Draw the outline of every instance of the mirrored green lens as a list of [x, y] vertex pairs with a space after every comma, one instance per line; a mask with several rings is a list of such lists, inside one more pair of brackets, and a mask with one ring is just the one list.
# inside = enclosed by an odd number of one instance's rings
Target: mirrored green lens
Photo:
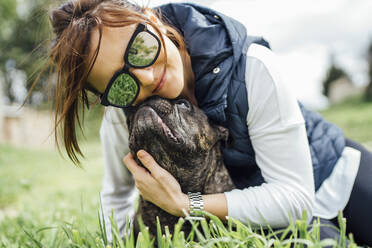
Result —
[[116, 78], [111, 87], [108, 93], [107, 98], [108, 102], [115, 105], [120, 106], [127, 106], [136, 98], [138, 90], [138, 87], [135, 81], [129, 74], [123, 73]]
[[157, 54], [159, 48], [159, 44], [156, 38], [154, 37], [150, 34], [146, 32], [139, 32], [130, 47], [129, 49], [128, 56], [128, 60], [131, 65], [136, 66], [146, 66], [152, 63], [154, 60]]

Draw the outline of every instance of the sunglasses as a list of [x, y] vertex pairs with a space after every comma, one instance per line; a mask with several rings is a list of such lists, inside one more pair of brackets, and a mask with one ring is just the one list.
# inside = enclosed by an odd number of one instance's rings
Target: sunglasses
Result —
[[152, 65], [156, 60], [159, 55], [161, 47], [160, 41], [157, 35], [147, 29], [145, 25], [140, 23], [134, 32], [129, 42], [124, 54], [124, 67], [117, 71], [110, 80], [103, 94], [100, 95], [101, 104], [105, 106], [113, 106], [123, 108], [131, 106], [138, 96], [140, 88], [138, 79], [133, 74], [129, 72], [129, 68], [144, 68]]

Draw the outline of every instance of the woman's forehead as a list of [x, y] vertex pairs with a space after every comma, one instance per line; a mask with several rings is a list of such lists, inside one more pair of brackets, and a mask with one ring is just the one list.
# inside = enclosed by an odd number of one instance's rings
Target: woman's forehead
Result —
[[[124, 65], [124, 61], [123, 59], [125, 50], [134, 31], [136, 27], [136, 24], [120, 27], [110, 27], [102, 26], [102, 36], [99, 51], [93, 68], [88, 77], [88, 81], [100, 91], [105, 88], [106, 85], [112, 76], [112, 75]], [[99, 31], [97, 27], [92, 33], [91, 37], [90, 44], [89, 58], [92, 59], [99, 42]], [[105, 85], [100, 85], [104, 83]]]

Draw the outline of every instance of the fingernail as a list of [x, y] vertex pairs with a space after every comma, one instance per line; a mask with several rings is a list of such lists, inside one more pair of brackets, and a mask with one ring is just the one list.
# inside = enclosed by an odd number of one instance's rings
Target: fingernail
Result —
[[137, 156], [140, 157], [144, 157], [145, 156], [145, 152], [142, 150], [141, 150], [137, 152]]

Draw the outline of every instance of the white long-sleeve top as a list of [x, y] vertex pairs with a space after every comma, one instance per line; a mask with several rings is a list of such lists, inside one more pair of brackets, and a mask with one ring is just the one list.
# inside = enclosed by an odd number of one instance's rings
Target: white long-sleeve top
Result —
[[235, 190], [224, 193], [227, 199], [228, 215], [239, 220], [248, 221], [253, 225], [269, 225], [274, 228], [289, 225], [290, 216], [294, 219], [301, 218], [303, 209], [307, 211], [309, 220], [312, 216], [314, 200], [314, 182], [311, 158], [304, 120], [295, 97], [290, 90], [281, 74], [280, 65], [275, 55], [268, 49], [260, 45], [252, 44], [247, 52], [246, 75], [246, 81], [249, 109], [247, 119], [248, 130], [255, 154], [256, 163], [259, 167], [266, 182], [259, 187], [251, 187], [241, 190]]
[[[355, 177], [356, 171], [349, 176], [349, 185], [343, 186], [326, 183], [327, 188], [323, 194], [315, 201], [313, 172], [309, 147], [304, 120], [295, 97], [280, 74], [280, 63], [272, 51], [260, 45], [252, 44], [249, 48], [247, 55], [246, 72], [246, 82], [248, 97], [249, 110], [247, 118], [249, 133], [256, 157], [256, 161], [266, 182], [260, 186], [246, 188], [242, 190], [236, 189], [225, 193], [228, 209], [228, 215], [244, 222], [248, 222], [252, 225], [269, 225], [274, 228], [287, 226], [291, 218], [296, 219], [301, 218], [303, 209], [307, 211], [309, 220], [312, 216], [314, 208], [321, 214], [327, 212], [324, 216], [336, 215], [338, 209], [343, 209], [347, 203]], [[120, 108], [107, 107], [101, 126], [100, 133], [105, 164], [101, 198], [106, 224], [110, 236], [110, 224], [108, 218], [113, 208], [119, 228], [123, 232], [125, 225], [125, 216], [133, 217], [135, 197], [138, 193], [131, 175], [121, 160], [129, 152], [128, 145], [128, 133], [124, 112]], [[332, 204], [332, 199], [328, 199], [329, 194], [333, 195], [344, 194], [332, 209], [317, 207], [317, 202], [324, 202], [328, 201]], [[355, 158], [350, 160], [355, 164], [360, 164]], [[344, 157], [349, 158], [348, 153], [343, 152]], [[338, 162], [335, 168], [340, 167]], [[333, 182], [337, 181], [334, 176]]]

